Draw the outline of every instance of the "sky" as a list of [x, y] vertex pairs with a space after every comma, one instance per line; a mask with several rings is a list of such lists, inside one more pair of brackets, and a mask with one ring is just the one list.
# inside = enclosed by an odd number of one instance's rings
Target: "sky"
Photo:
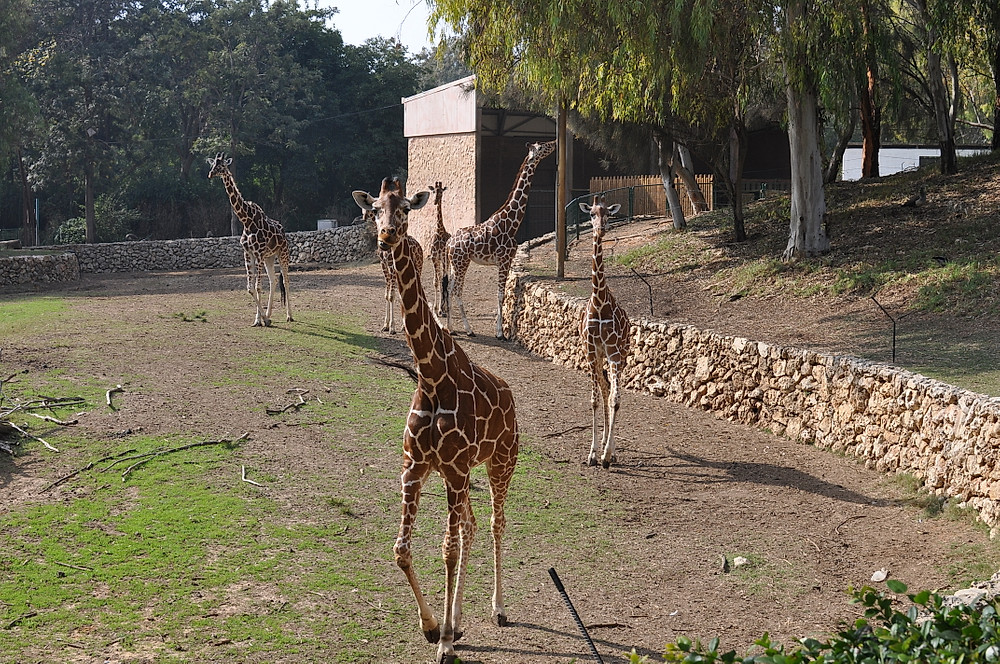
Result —
[[427, 32], [427, 22], [430, 10], [425, 0], [320, 0], [320, 6], [331, 6], [337, 8], [338, 12], [333, 18], [333, 24], [341, 33], [345, 43], [359, 46], [368, 38], [379, 36], [389, 38], [398, 37], [411, 54], [415, 54], [425, 47], [432, 47]]

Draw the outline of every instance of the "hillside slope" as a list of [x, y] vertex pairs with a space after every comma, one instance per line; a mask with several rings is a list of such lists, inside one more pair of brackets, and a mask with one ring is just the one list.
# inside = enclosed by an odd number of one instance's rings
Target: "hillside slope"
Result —
[[[959, 175], [945, 177], [928, 168], [869, 181], [838, 183], [827, 188], [828, 228], [833, 250], [825, 256], [789, 265], [778, 260], [788, 238], [788, 198], [775, 195], [747, 206], [747, 243], [732, 243], [728, 211], [722, 210], [689, 219], [689, 230], [678, 233], [660, 219], [635, 222], [615, 227], [605, 241], [605, 254], [613, 292], [633, 316], [689, 324], [749, 338], [884, 361], [979, 392], [1000, 395], [1000, 346], [996, 334], [1000, 317], [1000, 159], [994, 155], [961, 160]], [[571, 246], [566, 279], [557, 283], [564, 291], [585, 297], [589, 292], [591, 240], [586, 230]], [[543, 246], [532, 253], [532, 269], [544, 275], [554, 275], [552, 249]], [[900, 204], [923, 187], [927, 201], [913, 208]], [[893, 346], [893, 318], [896, 326], [895, 350]]]

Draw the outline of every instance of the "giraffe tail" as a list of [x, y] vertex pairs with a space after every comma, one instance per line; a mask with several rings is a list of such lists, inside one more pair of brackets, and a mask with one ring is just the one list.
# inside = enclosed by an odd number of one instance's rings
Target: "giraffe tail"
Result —
[[278, 277], [279, 277], [278, 281], [280, 296], [280, 303], [284, 304], [286, 300], [286, 290], [284, 280], [284, 272], [279, 270]]

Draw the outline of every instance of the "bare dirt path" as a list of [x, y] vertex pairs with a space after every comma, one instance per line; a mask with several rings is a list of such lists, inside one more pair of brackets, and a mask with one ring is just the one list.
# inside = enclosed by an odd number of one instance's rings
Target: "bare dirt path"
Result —
[[[913, 588], [952, 588], [966, 561], [963, 551], [985, 548], [985, 535], [967, 522], [926, 516], [894, 482], [854, 461], [642, 394], [625, 393], [619, 421], [618, 464], [608, 471], [584, 465], [590, 441], [590, 385], [585, 375], [538, 359], [513, 343], [493, 340], [495, 270], [473, 265], [465, 299], [477, 337], [457, 337], [472, 358], [508, 381], [515, 393], [523, 444], [535, 457], [536, 472], [567, 474], [584, 491], [600, 495], [603, 507], [578, 522], [565, 522], [566, 531], [591, 530], [595, 537], [582, 546], [566, 548], [558, 534], [533, 542], [519, 534], [518, 504], [508, 504], [508, 545], [533, 549], [529, 562], [507, 570], [509, 627], [501, 630], [488, 623], [488, 597], [467, 591], [465, 635], [458, 652], [465, 662], [513, 663], [587, 661], [588, 650], [549, 579], [548, 567], [557, 568], [606, 662], [623, 662], [630, 648], [652, 657], [681, 635], [706, 640], [719, 635], [724, 645], [743, 651], [765, 631], [786, 644], [798, 636], [831, 634], [839, 622], [859, 615], [848, 600], [846, 588], [867, 584], [873, 572], [883, 567]], [[87, 334], [87, 348], [72, 347], [72, 330], [39, 330], [34, 343], [4, 349], [3, 360], [33, 367], [59, 363], [60, 353], [85, 358], [97, 379], [113, 382], [123, 372], [157, 375], [157, 381], [129, 396], [129, 409], [90, 416], [84, 424], [95, 436], [107, 437], [141, 425], [146, 432], [189, 430], [211, 435], [252, 430], [257, 440], [240, 452], [251, 462], [263, 459], [279, 474], [282, 465], [312, 464], [322, 474], [347, 461], [330, 458], [316, 429], [277, 426], [256, 406], [275, 397], [264, 386], [237, 396], [200, 376], [236, 365], [241, 350], [229, 335], [210, 326], [170, 327], [179, 312], [193, 312], [219, 302], [239, 303], [230, 326], [242, 326], [253, 318], [238, 270], [199, 272], [89, 276], [76, 286], [47, 289], [47, 293], [82, 300], [81, 306], [103, 308], [111, 318], [154, 322], [140, 338]], [[293, 311], [327, 310], [356, 312], [386, 355], [409, 360], [403, 338], [379, 333], [383, 310], [381, 276], [377, 263], [293, 272]], [[36, 490], [60, 473], [53, 458], [34, 454], [0, 462], [0, 488], [12, 503], [41, 500]], [[423, 640], [411, 615], [387, 638], [410, 653], [402, 662], [426, 661], [433, 652]], [[274, 496], [296, 510], [316, 509], [290, 489]], [[409, 605], [409, 591], [397, 570], [385, 565], [385, 576]], [[724, 574], [722, 557], [747, 556], [749, 567]], [[554, 507], [574, 504], [574, 495], [545, 496]], [[441, 534], [434, 525], [420, 533], [436, 547]], [[399, 468], [398, 447], [384, 459], [385, 468]], [[486, 565], [469, 570], [485, 582], [492, 571]], [[390, 661], [374, 642], [370, 661]], [[488, 528], [482, 527], [476, 547], [488, 547]], [[310, 333], [307, 322], [287, 325]], [[300, 517], [326, 518], [320, 511]]]

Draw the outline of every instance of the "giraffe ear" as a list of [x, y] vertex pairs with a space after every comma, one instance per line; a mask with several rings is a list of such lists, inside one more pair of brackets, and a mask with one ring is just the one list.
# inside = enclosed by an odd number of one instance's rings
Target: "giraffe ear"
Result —
[[410, 207], [410, 211], [422, 208], [427, 203], [430, 196], [430, 191], [420, 191], [409, 199]]
[[373, 210], [373, 198], [369, 193], [360, 190], [352, 191], [352, 196], [360, 208], [367, 211]]
[[585, 202], [581, 201], [579, 204], [580, 209], [585, 213], [590, 214], [592, 207]]
[[224, 163], [227, 167], [232, 164], [233, 158], [229, 157], [231, 158], [226, 159]]
[[613, 215], [617, 213], [620, 209], [621, 208], [621, 204], [614, 204], [608, 208], [609, 215]]

